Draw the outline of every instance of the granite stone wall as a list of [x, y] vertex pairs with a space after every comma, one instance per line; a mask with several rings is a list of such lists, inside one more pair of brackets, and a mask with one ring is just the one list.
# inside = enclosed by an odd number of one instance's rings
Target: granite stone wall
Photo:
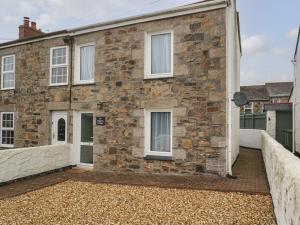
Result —
[[[226, 171], [226, 34], [225, 9], [219, 9], [205, 12], [96, 32], [75, 37], [73, 45], [94, 42], [96, 47], [95, 72], [95, 84], [49, 87], [49, 76], [50, 48], [64, 45], [62, 38], [52, 39], [0, 50], [0, 57], [9, 54], [16, 54], [16, 89], [11, 91], [1, 91], [0, 98], [0, 111], [12, 111], [16, 112], [15, 147], [24, 147], [46, 145], [50, 144], [51, 128], [51, 111], [68, 111], [68, 141], [73, 142], [73, 111], [91, 111], [95, 116], [106, 116], [106, 126], [94, 126], [94, 167], [96, 171], [107, 171], [153, 173], [193, 174], [207, 172], [225, 175]], [[144, 160], [144, 110], [166, 108], [173, 110], [173, 157], [171, 161]], [[144, 80], [145, 33], [165, 30], [174, 30], [174, 76], [170, 78]], [[69, 81], [71, 81], [74, 68], [70, 68]], [[102, 103], [101, 107], [97, 107], [97, 103]], [[74, 57], [74, 50], [70, 56]]]

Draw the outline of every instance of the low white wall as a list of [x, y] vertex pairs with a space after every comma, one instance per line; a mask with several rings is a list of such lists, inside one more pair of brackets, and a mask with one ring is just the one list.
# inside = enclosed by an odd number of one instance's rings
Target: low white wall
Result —
[[72, 165], [71, 158], [71, 153], [72, 145], [67, 144], [65, 145], [57, 145], [45, 146], [29, 148], [25, 148], [5, 150], [0, 150], [0, 183], [24, 177], [41, 173], [61, 168]]
[[300, 225], [300, 160], [287, 150], [280, 144], [273, 139], [270, 135], [263, 131], [262, 132], [262, 152], [264, 160], [270, 187], [270, 191], [272, 196], [276, 218], [279, 225]]
[[269, 135], [274, 138], [276, 138], [276, 111], [267, 111], [266, 116], [266, 130]]
[[262, 130], [252, 129], [240, 129], [240, 146], [250, 148], [257, 149], [261, 149], [261, 134]]

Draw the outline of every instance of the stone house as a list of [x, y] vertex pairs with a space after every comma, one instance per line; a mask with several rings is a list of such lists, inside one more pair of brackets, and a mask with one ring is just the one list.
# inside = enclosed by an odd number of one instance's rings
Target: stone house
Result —
[[67, 30], [45, 33], [37, 29], [36, 24], [24, 17], [24, 24], [19, 27], [20, 33], [18, 40], [0, 44], [1, 70], [1, 90], [0, 94], [1, 128], [0, 147], [5, 148], [13, 148], [73, 143], [72, 154], [74, 165], [93, 167], [95, 171], [177, 174], [215, 173], [224, 176], [231, 173], [231, 167], [238, 154], [239, 109], [231, 101], [233, 94], [239, 90], [239, 61], [241, 53], [238, 17], [234, 0], [209, 0], [160, 12]]
[[246, 105], [242, 107], [241, 108], [241, 113], [251, 114], [256, 113], [264, 113], [265, 107], [268, 104], [273, 104], [288, 103], [293, 87], [293, 82], [274, 82], [270, 83], [267, 83], [263, 85], [241, 86], [241, 92], [245, 93], [247, 95], [249, 102], [250, 103]]
[[241, 113], [250, 114], [256, 113], [254, 114], [263, 113], [264, 111], [264, 105], [265, 103], [269, 103], [269, 98], [267, 90], [265, 86], [266, 85], [253, 85], [251, 86], [241, 86], [241, 92], [245, 93], [249, 101], [249, 104], [245, 105], [246, 106], [241, 107]]

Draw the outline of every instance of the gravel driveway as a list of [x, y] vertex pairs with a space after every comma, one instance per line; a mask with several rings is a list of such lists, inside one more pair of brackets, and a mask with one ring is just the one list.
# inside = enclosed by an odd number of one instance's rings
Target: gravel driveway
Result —
[[62, 183], [32, 192], [11, 198], [4, 199], [0, 201], [0, 224], [6, 225], [19, 224], [38, 224], [45, 225], [56, 224], [71, 225], [80, 224], [169, 224], [186, 224], [225, 225], [230, 224], [234, 225], [261, 224], [267, 225], [276, 224], [274, 220], [271, 197], [264, 195], [254, 195], [239, 193], [232, 193], [179, 189], [170, 189], [151, 187], [142, 187], [121, 185], [101, 184], [96, 184], [85, 182], [66, 181]]

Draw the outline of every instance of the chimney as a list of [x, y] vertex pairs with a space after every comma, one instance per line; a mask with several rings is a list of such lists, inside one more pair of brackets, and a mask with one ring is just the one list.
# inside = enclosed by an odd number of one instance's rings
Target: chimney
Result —
[[28, 17], [24, 17], [23, 24], [19, 26], [19, 39], [21, 39], [33, 37], [39, 36], [43, 34], [45, 34], [39, 29], [38, 31], [36, 22], [32, 21], [30, 23], [30, 18]]

